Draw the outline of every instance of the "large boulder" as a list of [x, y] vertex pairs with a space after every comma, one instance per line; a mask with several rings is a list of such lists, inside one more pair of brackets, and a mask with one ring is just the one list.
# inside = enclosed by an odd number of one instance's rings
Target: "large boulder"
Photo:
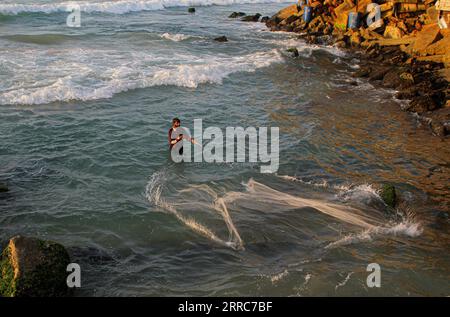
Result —
[[60, 244], [48, 241], [20, 236], [14, 236], [2, 253], [0, 261], [0, 271], [1, 275], [0, 284], [0, 296], [5, 297], [61, 297], [70, 295], [70, 290], [67, 285], [66, 279], [68, 274], [66, 271], [67, 266], [70, 262], [70, 258], [65, 248]]
[[416, 39], [412, 47], [412, 52], [420, 56], [427, 56], [427, 47], [443, 38], [442, 37], [439, 26], [435, 23], [433, 24], [425, 25], [420, 32], [417, 33]]
[[292, 5], [287, 7], [278, 12], [275, 16], [279, 18], [281, 20], [283, 20], [293, 15], [298, 13], [298, 6], [295, 4]]
[[450, 36], [447, 36], [430, 45], [426, 48], [426, 53], [429, 55], [444, 55], [448, 52], [450, 51]]

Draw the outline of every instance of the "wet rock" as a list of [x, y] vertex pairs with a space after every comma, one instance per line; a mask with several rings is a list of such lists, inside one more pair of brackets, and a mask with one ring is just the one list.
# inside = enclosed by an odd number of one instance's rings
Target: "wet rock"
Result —
[[219, 42], [227, 42], [228, 40], [226, 36], [221, 36], [213, 39], [216, 41]]
[[59, 297], [71, 295], [66, 283], [67, 275], [66, 269], [70, 261], [69, 255], [64, 247], [59, 244], [34, 238], [29, 238], [21, 236], [17, 236], [12, 238], [6, 248], [3, 250], [0, 262], [0, 296], [7, 297]]
[[270, 17], [269, 16], [266, 16], [262, 17], [260, 22], [263, 23], [265, 23], [269, 21]]
[[390, 184], [384, 184], [379, 192], [380, 196], [385, 203], [387, 205], [393, 208], [395, 208], [396, 202], [396, 190], [394, 186]]
[[359, 78], [368, 77], [371, 72], [371, 68], [369, 67], [362, 67], [356, 71], [353, 75], [353, 77]]
[[408, 106], [406, 106], [404, 110], [415, 112], [421, 114], [428, 111], [437, 109], [439, 107], [438, 106], [435, 101], [431, 95], [427, 94], [428, 95], [418, 96], [413, 99]]
[[342, 41], [337, 41], [335, 44], [335, 46], [338, 48], [342, 48], [340, 49], [345, 48], [346, 48], [347, 45], [345, 41], [341, 40]]
[[0, 193], [4, 192], [8, 192], [9, 190], [9, 189], [6, 184], [4, 184], [0, 183]]
[[378, 68], [372, 71], [369, 77], [371, 81], [380, 80], [382, 80], [387, 73], [389, 72], [390, 68], [388, 67], [380, 67], [382, 68]]
[[197, 10], [193, 7], [189, 7], [191, 8], [188, 8], [188, 12], [191, 13], [195, 13], [196, 11]]
[[392, 88], [405, 88], [413, 84], [414, 82], [413, 76], [409, 73], [403, 72], [399, 69], [393, 68], [384, 76], [382, 85], [385, 87]]
[[232, 12], [234, 13], [230, 14], [229, 18], [235, 18], [242, 17], [246, 15], [244, 12]]
[[290, 47], [292, 48], [288, 48], [287, 51], [288, 52], [292, 54], [292, 57], [298, 57], [299, 55], [298, 49], [294, 47]]
[[241, 17], [241, 21], [248, 22], [258, 22], [258, 21], [261, 16], [261, 14], [257, 13], [258, 14], [246, 16], [242, 18]]
[[442, 122], [438, 122], [432, 121], [430, 125], [430, 127], [433, 133], [438, 136], [441, 137], [445, 137], [447, 133], [446, 134], [446, 129], [443, 123]]

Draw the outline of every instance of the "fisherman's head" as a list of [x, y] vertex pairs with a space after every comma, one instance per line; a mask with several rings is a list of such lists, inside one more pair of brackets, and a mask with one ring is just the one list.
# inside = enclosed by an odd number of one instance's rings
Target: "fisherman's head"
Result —
[[172, 126], [175, 127], [180, 127], [181, 123], [180, 119], [178, 118], [174, 118], [172, 121]]

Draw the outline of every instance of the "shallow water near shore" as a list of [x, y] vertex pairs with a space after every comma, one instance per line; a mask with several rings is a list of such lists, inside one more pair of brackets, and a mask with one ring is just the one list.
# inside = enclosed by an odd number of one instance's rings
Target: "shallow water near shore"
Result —
[[[408, 113], [400, 112], [400, 103], [392, 98], [392, 91], [375, 89], [365, 81], [350, 77], [360, 61], [333, 47], [309, 46], [293, 34], [268, 32], [263, 23], [245, 23], [227, 17], [233, 11], [271, 15], [288, 4], [278, 3], [196, 6], [196, 14], [188, 14], [186, 7], [153, 8], [92, 6], [82, 13], [82, 28], [76, 29], [65, 27], [66, 14], [54, 1], [47, 1], [47, 7], [36, 7], [33, 1], [23, 1], [27, 8], [10, 7], [19, 1], [5, 1], [0, 6], [0, 181], [7, 183], [11, 191], [0, 194], [0, 243], [17, 234], [54, 240], [66, 245], [82, 270], [82, 287], [76, 294], [82, 296], [162, 296], [175, 295], [218, 296], [431, 296], [448, 296], [450, 267], [449, 204], [450, 141], [434, 137]], [[280, 167], [277, 174], [260, 174], [260, 163], [195, 163], [175, 164], [168, 161], [167, 131], [174, 116], [181, 117], [183, 125], [193, 129], [193, 119], [202, 118], [204, 126], [280, 127]], [[397, 212], [385, 206], [376, 190], [385, 182], [394, 183], [405, 203]], [[381, 288], [369, 288], [366, 283], [368, 263], [381, 265]], [[285, 48], [296, 46], [301, 56], [292, 58]], [[226, 44], [212, 41], [223, 34], [230, 39]]]

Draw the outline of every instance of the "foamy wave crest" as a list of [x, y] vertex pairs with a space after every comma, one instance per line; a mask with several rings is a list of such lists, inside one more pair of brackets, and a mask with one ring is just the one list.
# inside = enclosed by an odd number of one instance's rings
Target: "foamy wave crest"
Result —
[[189, 39], [191, 36], [183, 34], [175, 34], [165, 33], [160, 35], [161, 37], [162, 38], [173, 41], [177, 42]]
[[[102, 56], [104, 62], [113, 64], [99, 66], [96, 62], [102, 52], [79, 52], [83, 59], [70, 66], [63, 75], [49, 83], [50, 79], [46, 79], [42, 82], [38, 81], [25, 86], [6, 88], [4, 93], [0, 92], [0, 105], [15, 104], [32, 105], [39, 104], [45, 104], [58, 101], [65, 101], [78, 100], [85, 101], [110, 98], [115, 94], [131, 90], [156, 86], [169, 85], [191, 88], [195, 88], [199, 85], [208, 83], [215, 84], [221, 84], [223, 79], [234, 73], [241, 72], [253, 72], [260, 68], [266, 67], [274, 63], [284, 61], [281, 55], [276, 49], [268, 52], [262, 52], [236, 57], [221, 57], [209, 56], [198, 61], [193, 57], [189, 57], [185, 64], [174, 65], [170, 64], [162, 66], [146, 66], [145, 60], [155, 60], [153, 56], [136, 56], [134, 63], [118, 66], [108, 60], [108, 56]], [[37, 73], [33, 63], [31, 69], [22, 71], [30, 73]]]
[[296, 182], [316, 187], [330, 189], [337, 192], [336, 197], [343, 202], [354, 201], [367, 203], [373, 200], [377, 200], [381, 201], [381, 197], [379, 195], [379, 190], [370, 184], [351, 185], [335, 185], [329, 184], [326, 179], [314, 181], [315, 180], [306, 180], [301, 178], [288, 175], [277, 175], [281, 178], [289, 181]]
[[338, 190], [338, 194], [336, 196], [340, 199], [344, 201], [351, 201], [368, 202], [372, 200], [381, 200], [377, 189], [376, 189], [370, 184], [363, 184], [359, 185], [338, 185], [334, 186], [334, 189]]
[[147, 11], [161, 10], [172, 7], [195, 6], [222, 5], [245, 4], [281, 3], [286, 2], [294, 2], [285, 0], [139, 0], [120, 0], [116, 1], [93, 2], [81, 1], [70, 1], [48, 4], [0, 4], [0, 14], [15, 15], [21, 13], [43, 13], [48, 14], [58, 12], [63, 12], [70, 11], [74, 4], [79, 5], [81, 11], [87, 13], [95, 13], [99, 12], [115, 14], [124, 14], [132, 12]]
[[358, 243], [364, 242], [368, 242], [372, 241], [375, 236], [385, 235], [398, 236], [416, 237], [422, 234], [423, 230], [421, 227], [420, 223], [409, 221], [411, 220], [405, 220], [401, 222], [390, 226], [378, 226], [368, 229], [356, 234], [351, 234], [344, 237], [336, 241], [329, 244], [325, 247], [326, 249]]
[[267, 40], [268, 43], [287, 49], [287, 48], [296, 47], [300, 55], [304, 57], [311, 57], [314, 51], [325, 51], [332, 55], [339, 57], [344, 57], [347, 55], [345, 51], [333, 46], [325, 45], [307, 44], [304, 40], [300, 40], [299, 38], [292, 38], [285, 39]]

